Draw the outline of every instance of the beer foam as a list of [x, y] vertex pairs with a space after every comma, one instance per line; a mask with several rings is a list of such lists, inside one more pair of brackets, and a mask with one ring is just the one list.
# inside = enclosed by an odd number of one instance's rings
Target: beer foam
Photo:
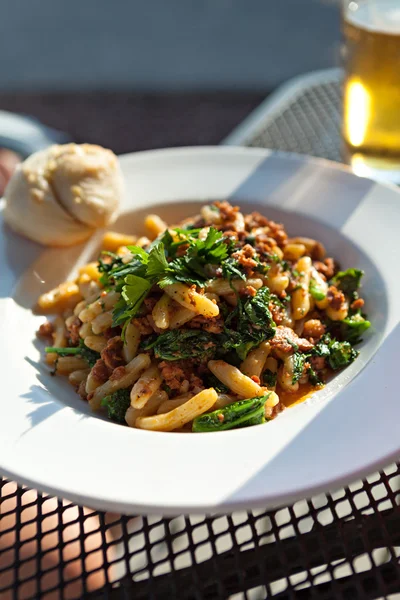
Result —
[[353, 1], [349, 3], [345, 16], [346, 21], [355, 26], [361, 29], [388, 34], [400, 35], [400, 11], [399, 0], [366, 0], [362, 2]]

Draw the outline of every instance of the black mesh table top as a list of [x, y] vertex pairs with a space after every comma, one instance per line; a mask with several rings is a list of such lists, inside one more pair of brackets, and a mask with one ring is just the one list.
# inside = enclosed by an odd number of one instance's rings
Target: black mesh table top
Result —
[[[207, 599], [256, 600], [267, 598], [306, 600], [310, 598], [354, 600], [386, 598], [400, 592], [400, 512], [398, 508], [400, 493], [400, 465], [390, 465], [385, 469], [332, 494], [321, 494], [272, 511], [239, 512], [222, 516], [134, 517], [99, 512], [19, 486], [5, 479], [0, 480], [0, 599], [23, 599], [152, 599], [203, 600]], [[298, 80], [276, 93], [228, 137], [225, 142], [308, 153], [340, 161], [340, 72], [333, 71]]]

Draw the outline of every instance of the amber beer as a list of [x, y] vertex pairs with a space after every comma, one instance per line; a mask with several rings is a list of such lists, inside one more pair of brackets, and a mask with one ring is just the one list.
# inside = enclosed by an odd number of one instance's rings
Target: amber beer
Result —
[[345, 59], [346, 71], [344, 95], [344, 139], [354, 171], [361, 175], [367, 175], [400, 183], [400, 0], [360, 0], [345, 3], [343, 11], [343, 29], [345, 41]]

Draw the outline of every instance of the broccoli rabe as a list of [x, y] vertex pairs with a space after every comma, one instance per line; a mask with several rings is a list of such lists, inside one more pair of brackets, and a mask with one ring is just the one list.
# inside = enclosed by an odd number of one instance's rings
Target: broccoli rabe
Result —
[[238, 305], [226, 317], [224, 330], [220, 335], [200, 330], [186, 329], [177, 329], [149, 338], [142, 343], [142, 348], [146, 350], [153, 349], [156, 357], [164, 360], [173, 361], [183, 359], [197, 359], [204, 362], [216, 355], [225, 356], [234, 349], [240, 359], [244, 360], [249, 350], [259, 345], [261, 341], [272, 338], [276, 327], [269, 309], [270, 292], [266, 286], [257, 291], [255, 296], [243, 302], [238, 297]]
[[244, 302], [238, 297], [237, 307], [226, 317], [225, 324], [224, 333], [219, 336], [219, 347], [222, 352], [227, 352], [234, 349], [241, 360], [244, 360], [251, 349], [257, 346], [263, 341], [273, 337], [276, 329], [269, 306], [270, 298], [270, 292], [269, 288], [265, 286], [258, 290], [255, 296], [249, 299]]
[[208, 371], [202, 375], [203, 382], [207, 388], [213, 388], [220, 394], [229, 394], [229, 388], [220, 381], [214, 374]]
[[304, 372], [305, 367], [307, 367], [307, 374], [312, 385], [319, 385], [323, 382], [318, 372], [313, 367], [313, 358], [318, 357], [325, 358], [326, 364], [334, 370], [338, 370], [347, 366], [358, 356], [358, 351], [356, 351], [348, 341], [338, 341], [328, 333], [323, 336], [313, 348], [308, 353], [295, 352], [293, 356], [294, 359], [292, 383], [296, 383]]
[[263, 383], [269, 388], [275, 388], [277, 380], [277, 373], [272, 371], [269, 369], [265, 369], [262, 375]]
[[361, 279], [364, 273], [363, 271], [355, 268], [351, 268], [344, 271], [340, 271], [332, 278], [331, 283], [339, 288], [352, 300], [358, 297], [357, 291], [360, 286]]
[[332, 341], [331, 335], [328, 333], [323, 335], [311, 351], [309, 355], [321, 357], [328, 358], [330, 354], [330, 345]]
[[142, 343], [142, 348], [145, 350], [153, 349], [155, 356], [160, 359], [170, 361], [193, 358], [204, 362], [211, 358], [216, 352], [216, 336], [205, 331], [190, 329], [175, 329], [154, 337], [149, 338]]
[[308, 355], [300, 352], [295, 352], [293, 355], [293, 368], [292, 385], [299, 381], [302, 376], [304, 371], [304, 367], [308, 357]]
[[194, 419], [192, 429], [193, 432], [212, 432], [244, 427], [264, 423], [265, 421], [265, 403], [270, 394], [264, 396], [238, 401], [231, 404], [222, 409], [216, 410], [210, 413], [204, 414], [199, 416]]
[[309, 356], [313, 356], [324, 357], [331, 368], [335, 370], [345, 367], [355, 360], [359, 353], [351, 345], [348, 341], [339, 341], [335, 338], [332, 338], [328, 332], [320, 340], [309, 353]]
[[100, 357], [100, 353], [94, 351], [89, 348], [84, 344], [83, 340], [80, 340], [79, 346], [75, 347], [53, 347], [49, 346], [45, 348], [45, 353], [54, 353], [61, 357], [66, 356], [80, 356], [85, 359], [86, 359], [90, 367], [93, 367], [96, 362]]
[[127, 410], [130, 405], [130, 390], [126, 389], [120, 389], [102, 399], [101, 406], [107, 408], [108, 418], [109, 418], [119, 423], [125, 423], [125, 415]]
[[358, 351], [353, 348], [349, 342], [340, 342], [335, 340], [330, 343], [329, 349], [329, 355], [328, 362], [330, 366], [333, 370], [337, 370], [349, 365], [353, 362], [358, 355]]
[[370, 321], [366, 320], [361, 314], [357, 313], [348, 317], [340, 322], [340, 338], [343, 340], [348, 342], [353, 345], [361, 341], [361, 336], [371, 325]]

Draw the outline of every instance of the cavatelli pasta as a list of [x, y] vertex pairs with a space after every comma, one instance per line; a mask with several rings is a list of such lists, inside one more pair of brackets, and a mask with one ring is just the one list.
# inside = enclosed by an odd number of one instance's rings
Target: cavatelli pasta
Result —
[[363, 311], [364, 300], [358, 295], [362, 273], [357, 267], [339, 272], [321, 242], [310, 237], [288, 237], [283, 226], [258, 213], [245, 214], [227, 202], [215, 202], [202, 208], [199, 214], [171, 227], [157, 215], [147, 215], [145, 222], [148, 238], [108, 231], [103, 240], [104, 250], [97, 261], [80, 267], [76, 280], [68, 281], [40, 297], [38, 303], [41, 311], [58, 314], [53, 322], [43, 324], [38, 333], [51, 343], [46, 349], [46, 361], [57, 375], [65, 375], [94, 411], [103, 411], [112, 419], [131, 427], [156, 431], [217, 431], [262, 423], [275, 417], [288, 405], [322, 386], [329, 375], [353, 361], [359, 352], [353, 347], [370, 325]]

